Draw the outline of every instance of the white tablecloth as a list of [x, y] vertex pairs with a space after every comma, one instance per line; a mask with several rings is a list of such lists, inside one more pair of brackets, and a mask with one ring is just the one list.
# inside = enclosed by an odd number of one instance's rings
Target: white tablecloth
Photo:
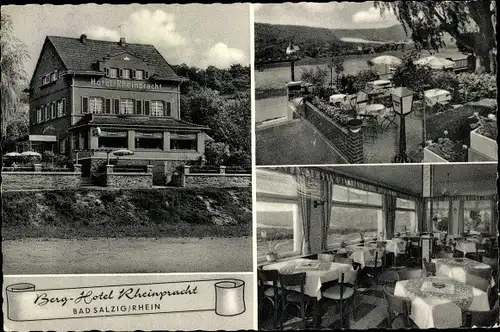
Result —
[[345, 94], [333, 94], [335, 95], [331, 95], [329, 98], [330, 103], [347, 103], [347, 95]]
[[367, 262], [375, 260], [375, 252], [378, 251], [378, 255], [379, 263], [383, 255], [383, 249], [377, 249], [375, 244], [374, 246], [369, 245], [363, 246], [354, 245], [350, 246], [347, 246], [347, 250], [349, 254], [349, 258], [353, 259], [353, 261], [360, 264], [363, 269], [365, 267]]
[[464, 253], [464, 257], [467, 253], [475, 253], [476, 251], [476, 242], [470, 241], [463, 241], [458, 240], [456, 245], [456, 249]]
[[441, 89], [429, 89], [431, 90], [426, 90], [424, 93], [426, 99], [426, 103], [428, 106], [432, 106], [436, 104], [437, 103], [446, 103], [452, 100], [451, 95], [449, 91]]
[[[427, 297], [411, 296], [404, 287], [410, 280], [397, 281], [394, 293], [397, 296], [412, 298], [411, 313], [410, 317], [418, 327], [423, 329], [428, 328], [459, 328], [462, 324], [462, 309], [455, 303], [445, 298], [433, 297]], [[463, 285], [472, 291], [472, 301], [468, 309], [478, 311], [485, 311], [489, 310], [489, 306], [488, 297], [486, 293], [473, 287], [468, 285]], [[433, 280], [438, 277], [432, 277], [423, 279]]]
[[[436, 276], [448, 277], [455, 280], [460, 282], [465, 283], [472, 278], [479, 278], [478, 276], [472, 275], [467, 270], [471, 268], [476, 269], [492, 269], [489, 265], [466, 258], [462, 258], [460, 262], [453, 258], [436, 258], [431, 261], [436, 264]], [[491, 284], [493, 287], [495, 283], [494, 278], [491, 278]]]
[[352, 265], [332, 262], [328, 270], [313, 270], [305, 271], [300, 267], [309, 264], [314, 265], [320, 261], [315, 260], [300, 258], [292, 260], [274, 263], [267, 265], [262, 268], [265, 270], [277, 270], [281, 273], [285, 270], [288, 272], [293, 271], [295, 266], [298, 270], [294, 273], [306, 272], [306, 279], [304, 291], [305, 294], [311, 297], [316, 297], [319, 301], [321, 298], [321, 287], [323, 283], [340, 279], [342, 273], [344, 273], [344, 282], [354, 282], [356, 275], [356, 271], [354, 271]]
[[398, 239], [395, 239], [391, 240], [387, 240], [386, 243], [386, 248], [385, 248], [387, 252], [391, 252], [395, 254], [395, 257], [396, 255], [405, 253], [406, 247], [406, 241]]

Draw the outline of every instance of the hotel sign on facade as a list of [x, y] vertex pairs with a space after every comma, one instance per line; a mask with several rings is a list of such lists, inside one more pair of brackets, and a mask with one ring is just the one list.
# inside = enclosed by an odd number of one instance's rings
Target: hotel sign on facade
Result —
[[152, 83], [133, 82], [125, 80], [113, 79], [101, 79], [97, 80], [92, 78], [90, 81], [90, 85], [99, 87], [118, 88], [126, 88], [144, 90], [161, 90], [163, 85], [155, 83], [151, 84]]

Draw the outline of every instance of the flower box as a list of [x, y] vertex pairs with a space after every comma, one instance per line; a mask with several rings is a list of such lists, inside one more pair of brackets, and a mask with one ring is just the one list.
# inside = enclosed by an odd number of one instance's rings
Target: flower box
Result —
[[[487, 137], [478, 133], [479, 128], [477, 128], [470, 132], [470, 149], [482, 155], [490, 160], [498, 160], [498, 147], [497, 142], [493, 139]], [[474, 160], [468, 160], [471, 161], [476, 161]]]
[[445, 163], [449, 162], [449, 161], [435, 153], [426, 147], [424, 149], [424, 157], [422, 162], [427, 163]]

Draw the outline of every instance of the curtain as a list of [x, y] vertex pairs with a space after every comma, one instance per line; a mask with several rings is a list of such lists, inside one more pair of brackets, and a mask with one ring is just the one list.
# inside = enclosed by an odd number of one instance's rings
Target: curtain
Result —
[[498, 209], [498, 204], [497, 199], [492, 199], [491, 201], [491, 205], [492, 213], [491, 211], [490, 230], [490, 234], [497, 236], [499, 230], [498, 229], [498, 216], [499, 218]]
[[309, 254], [311, 249], [310, 248], [310, 238], [311, 216], [311, 200], [308, 195], [306, 178], [302, 176], [298, 175], [297, 177], [298, 189], [298, 199], [300, 212], [301, 216], [303, 236], [302, 241], [302, 247], [301, 254]]
[[331, 217], [332, 206], [333, 188], [333, 184], [328, 181], [322, 181], [322, 195], [324, 202], [323, 206], [322, 221], [322, 244], [321, 246], [322, 250], [326, 250], [328, 245], [328, 234]]
[[396, 211], [396, 196], [384, 195], [383, 205], [385, 226], [385, 239], [392, 239], [394, 236], [395, 223]]
[[426, 226], [425, 221], [425, 209], [424, 204], [426, 203], [422, 200], [419, 200], [415, 202], [415, 206], [416, 210], [415, 209], [416, 215], [416, 227], [415, 232], [420, 232], [418, 231], [425, 232], [432, 232], [432, 229], [428, 229]]
[[464, 201], [462, 200], [459, 201], [458, 212], [458, 216], [457, 220], [458, 228], [458, 234], [460, 234], [464, 233]]

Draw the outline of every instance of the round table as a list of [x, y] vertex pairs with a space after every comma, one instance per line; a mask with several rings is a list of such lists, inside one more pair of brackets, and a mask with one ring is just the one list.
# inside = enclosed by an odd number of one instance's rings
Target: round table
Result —
[[362, 115], [370, 117], [376, 117], [380, 115], [381, 113], [385, 108], [385, 106], [381, 104], [369, 104], [369, 105], [364, 106]]
[[[411, 319], [421, 328], [456, 328], [462, 325], [462, 310], [489, 311], [489, 306], [488, 295], [484, 292], [471, 286], [449, 278], [441, 277], [422, 277], [397, 282], [393, 295], [410, 298], [412, 304], [411, 309]], [[443, 287], [435, 287], [436, 282], [445, 286]]]

